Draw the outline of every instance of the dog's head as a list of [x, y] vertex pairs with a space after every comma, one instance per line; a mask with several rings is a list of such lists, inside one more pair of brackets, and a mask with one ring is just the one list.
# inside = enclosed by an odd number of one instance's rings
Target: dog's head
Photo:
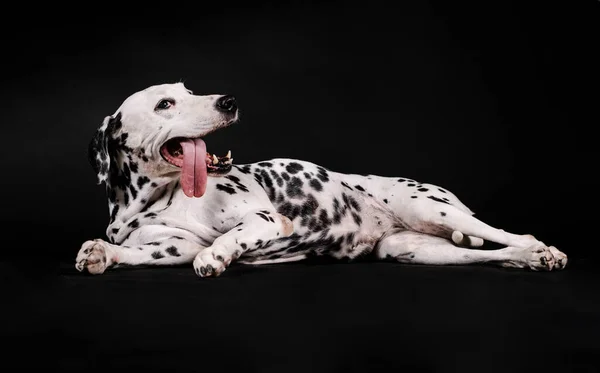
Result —
[[[106, 117], [89, 145], [88, 157], [98, 176], [98, 183], [105, 182], [113, 187], [128, 188], [131, 183], [143, 183], [155, 178], [174, 177], [179, 176], [184, 193], [188, 196], [200, 197], [205, 193], [207, 177], [226, 174], [231, 168], [231, 154], [220, 158], [207, 152], [203, 137], [236, 121], [239, 115], [235, 97], [227, 95], [195, 95], [181, 83], [152, 86], [142, 91], [137, 92], [126, 99], [113, 115]], [[138, 180], [132, 180], [133, 163]]]

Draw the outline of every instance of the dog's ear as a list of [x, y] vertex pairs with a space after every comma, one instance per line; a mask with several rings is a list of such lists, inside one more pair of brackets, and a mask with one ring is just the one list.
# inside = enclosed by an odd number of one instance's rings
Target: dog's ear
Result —
[[113, 155], [110, 146], [114, 133], [118, 131], [122, 125], [121, 120], [121, 113], [118, 113], [113, 116], [108, 116], [104, 118], [102, 125], [98, 128], [88, 146], [88, 159], [97, 176], [97, 183], [100, 184], [107, 181], [109, 173]]

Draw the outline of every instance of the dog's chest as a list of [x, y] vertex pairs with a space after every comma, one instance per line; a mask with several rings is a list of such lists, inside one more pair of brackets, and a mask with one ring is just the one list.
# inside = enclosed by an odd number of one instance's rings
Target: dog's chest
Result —
[[209, 227], [219, 232], [224, 233], [232, 228], [250, 211], [267, 207], [271, 204], [263, 189], [249, 176], [234, 171], [223, 177], [210, 177], [207, 182], [207, 189], [202, 198], [188, 198], [180, 191], [174, 199], [172, 206], [162, 214], [162, 218]]

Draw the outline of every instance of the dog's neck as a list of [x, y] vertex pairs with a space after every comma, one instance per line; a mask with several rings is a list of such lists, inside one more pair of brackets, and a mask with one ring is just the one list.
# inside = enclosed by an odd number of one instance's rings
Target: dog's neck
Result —
[[[131, 153], [120, 152], [119, 157], [114, 157], [106, 183], [106, 191], [110, 216], [106, 234], [110, 241], [116, 243], [122, 242], [139, 224], [134, 218], [141, 213], [148, 212], [148, 213], [166, 208], [170, 205], [174, 194], [179, 188], [179, 179], [171, 177], [152, 177], [142, 173], [139, 165], [145, 160]], [[168, 198], [164, 197], [168, 194]]]

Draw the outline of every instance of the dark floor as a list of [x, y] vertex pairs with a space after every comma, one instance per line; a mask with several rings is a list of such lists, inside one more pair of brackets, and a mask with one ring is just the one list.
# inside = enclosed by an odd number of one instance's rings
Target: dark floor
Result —
[[485, 267], [444, 267], [411, 266], [392, 263], [300, 263], [255, 267], [235, 265], [217, 279], [198, 279], [190, 267], [113, 270], [99, 276], [84, 275], [75, 271], [71, 262], [56, 266], [22, 261], [3, 262], [0, 269], [6, 289], [4, 307], [8, 347], [3, 361], [16, 359], [24, 370], [30, 365], [63, 371], [132, 371], [139, 368], [146, 371], [333, 372], [411, 371], [424, 372], [543, 372], [600, 372], [600, 279], [589, 261], [573, 261], [563, 272], [541, 273]]

